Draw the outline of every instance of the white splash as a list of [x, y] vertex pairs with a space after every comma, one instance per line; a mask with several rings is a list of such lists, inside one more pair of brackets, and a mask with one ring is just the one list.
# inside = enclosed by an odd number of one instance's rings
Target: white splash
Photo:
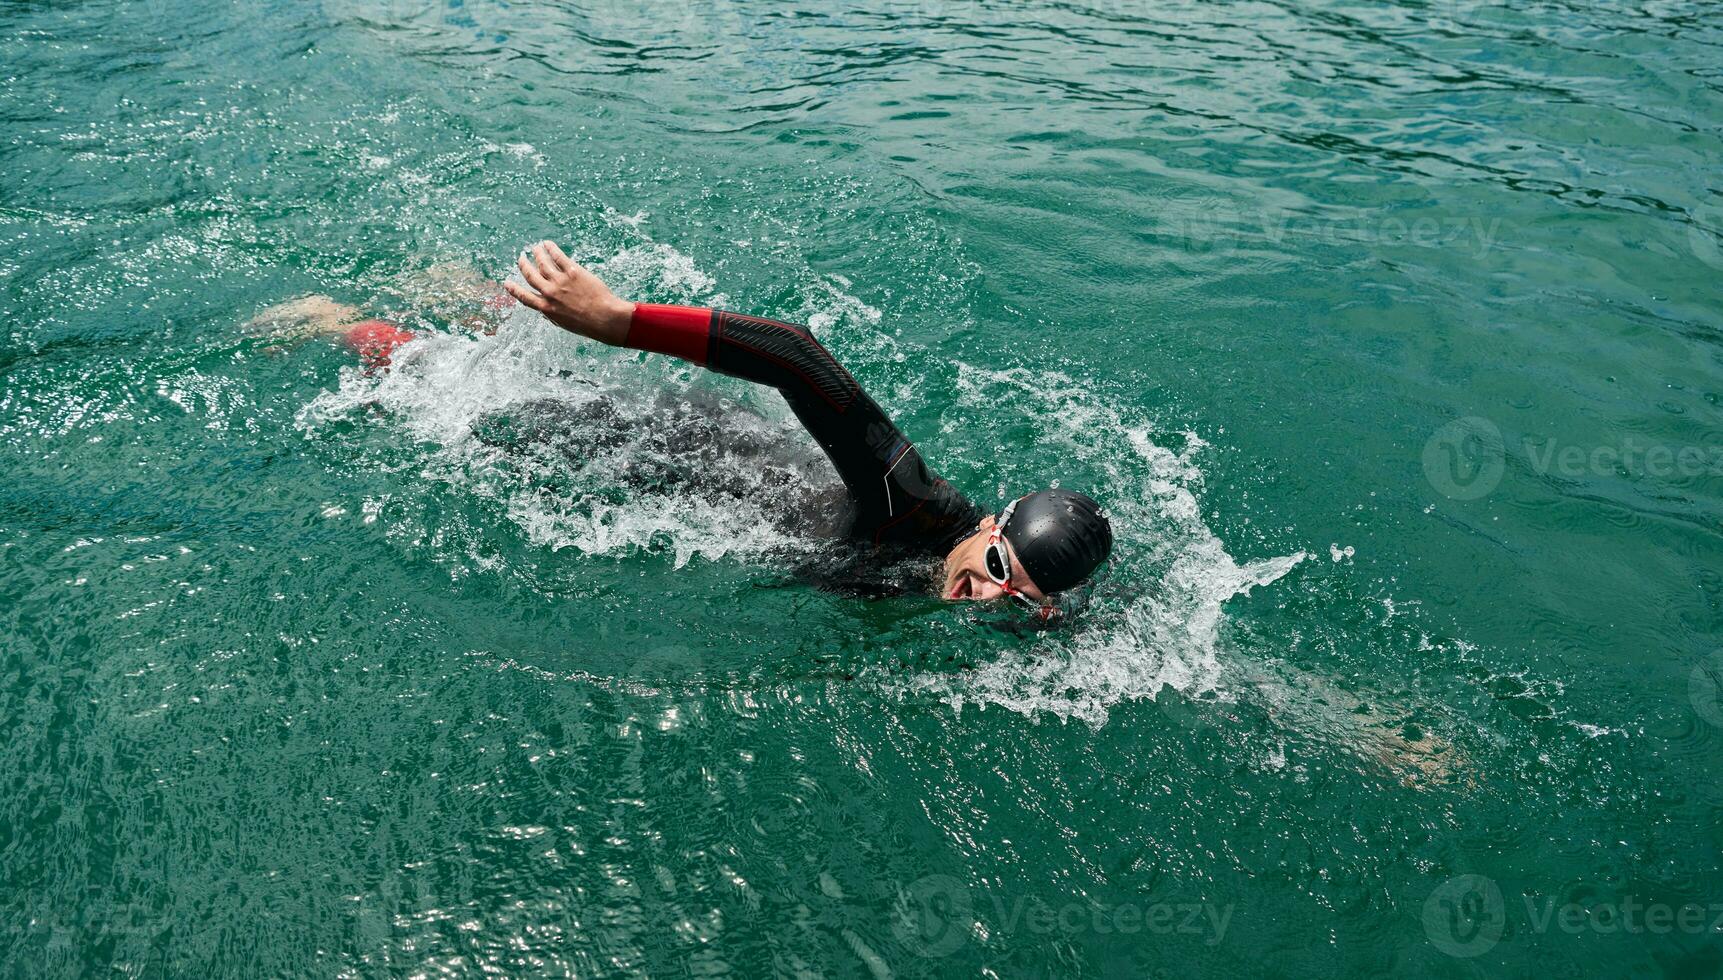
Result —
[[1193, 433], [1177, 433], [1183, 448], [1177, 453], [1154, 442], [1152, 425], [1136, 419], [1061, 373], [1022, 370], [988, 371], [964, 365], [959, 381], [963, 406], [1015, 404], [1041, 428], [1040, 439], [1104, 476], [1096, 494], [1102, 496], [1116, 535], [1113, 578], [1142, 582], [1118, 610], [1088, 617], [1073, 635], [1055, 631], [1032, 649], [998, 656], [979, 650], [976, 670], [961, 674], [929, 674], [910, 679], [903, 689], [938, 695], [960, 710], [965, 704], [996, 705], [1035, 718], [1047, 713], [1066, 721], [1075, 718], [1098, 727], [1106, 722], [1110, 707], [1123, 701], [1154, 697], [1166, 686], [1193, 694], [1217, 690], [1222, 674], [1220, 647], [1224, 602], [1278, 580], [1308, 556], [1302, 552], [1239, 565], [1204, 523], [1195, 493], [1203, 478], [1194, 458], [1207, 445]]
[[[427, 451], [421, 474], [490, 501], [537, 546], [615, 556], [639, 550], [669, 550], [678, 567], [695, 558], [749, 557], [809, 545], [777, 530], [766, 507], [786, 481], [833, 479], [811, 446], [802, 446], [785, 411], [737, 414], [726, 422], [792, 446], [776, 468], [762, 470], [759, 461], [734, 460], [725, 475], [743, 485], [761, 484], [759, 493], [709, 499], [694, 495], [630, 494], [620, 502], [602, 492], [612, 481], [616, 459], [566, 440], [552, 440], [524, 456], [487, 443], [475, 432], [490, 416], [533, 402], [551, 402], [574, 410], [601, 399], [640, 399], [642, 391], [674, 392], [725, 385], [749, 387], [685, 368], [667, 358], [648, 359], [588, 342], [553, 327], [536, 314], [517, 306], [493, 336], [428, 331], [394, 352], [390, 370], [367, 374], [358, 367], [343, 368], [337, 389], [321, 393], [298, 413], [297, 425], [310, 438], [336, 422], [381, 418]], [[596, 269], [621, 292], [715, 305], [714, 284], [687, 256], [664, 244], [621, 249]], [[543, 479], [588, 467], [595, 492], [564, 495], [545, 491]]]

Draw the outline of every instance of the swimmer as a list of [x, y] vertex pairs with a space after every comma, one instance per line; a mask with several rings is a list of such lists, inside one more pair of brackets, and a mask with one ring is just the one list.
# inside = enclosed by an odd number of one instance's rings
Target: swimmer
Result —
[[[267, 308], [245, 324], [246, 332], [284, 342], [294, 342], [314, 337], [339, 335], [347, 347], [359, 356], [368, 371], [389, 366], [392, 352], [416, 336], [393, 320], [367, 317], [361, 308], [339, 302], [328, 296], [315, 293]], [[421, 272], [405, 274], [388, 291], [419, 312], [482, 332], [494, 333], [500, 313], [514, 304], [501, 285], [458, 263], [439, 263]]]
[[806, 327], [718, 310], [626, 302], [548, 240], [517, 260], [525, 284], [504, 283], [509, 295], [565, 330], [605, 344], [671, 355], [719, 372], [776, 388], [836, 469], [850, 496], [849, 537], [881, 549], [943, 558], [941, 594], [947, 600], [1013, 599], [1046, 618], [1054, 614], [1056, 596], [1088, 580], [1108, 557], [1112, 544], [1111, 525], [1096, 502], [1082, 493], [1061, 489], [1044, 490], [1015, 499], [997, 515], [984, 515], [969, 499], [929, 470], [918, 451]]

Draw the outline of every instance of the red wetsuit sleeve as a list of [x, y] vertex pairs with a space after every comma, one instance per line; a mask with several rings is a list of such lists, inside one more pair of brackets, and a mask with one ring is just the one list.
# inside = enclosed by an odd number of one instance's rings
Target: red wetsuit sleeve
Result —
[[632, 348], [671, 355], [701, 365], [708, 363], [714, 317], [712, 309], [703, 308], [636, 303], [624, 345]]

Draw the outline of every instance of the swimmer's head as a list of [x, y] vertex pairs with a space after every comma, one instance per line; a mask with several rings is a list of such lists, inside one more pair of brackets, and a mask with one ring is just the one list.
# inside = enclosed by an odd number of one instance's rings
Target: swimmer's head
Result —
[[952, 600], [987, 600], [1009, 595], [1036, 606], [1088, 579], [1106, 560], [1113, 544], [1110, 523], [1094, 499], [1074, 491], [1055, 489], [1034, 493], [1014, 501], [998, 515], [983, 520], [977, 532], [958, 544], [946, 558], [942, 596]]

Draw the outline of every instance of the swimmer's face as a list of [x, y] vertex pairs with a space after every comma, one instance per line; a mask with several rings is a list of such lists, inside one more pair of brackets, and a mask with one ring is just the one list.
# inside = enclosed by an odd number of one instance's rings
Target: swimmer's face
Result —
[[[1005, 594], [1004, 590], [988, 576], [985, 566], [985, 554], [989, 535], [994, 525], [994, 518], [990, 516], [982, 521], [977, 532], [960, 542], [946, 557], [941, 595], [948, 600], [964, 600], [983, 601], [1001, 599]], [[1004, 542], [1012, 567], [1011, 586], [1035, 601], [1044, 601], [1045, 595], [1029, 578], [1011, 550], [1009, 542]]]

